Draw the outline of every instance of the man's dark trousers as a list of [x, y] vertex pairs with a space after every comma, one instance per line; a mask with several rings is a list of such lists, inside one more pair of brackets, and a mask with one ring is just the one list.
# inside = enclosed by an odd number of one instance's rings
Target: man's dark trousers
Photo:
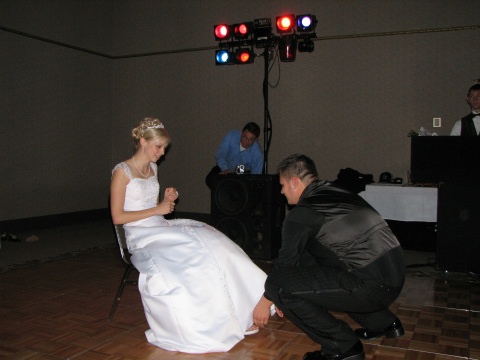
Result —
[[348, 324], [332, 316], [329, 311], [345, 312], [353, 319], [363, 327], [373, 330], [382, 330], [394, 322], [397, 317], [387, 308], [399, 295], [401, 288], [390, 288], [371, 280], [363, 280], [342, 268], [315, 265], [309, 266], [288, 267], [277, 270], [267, 278], [265, 286], [266, 295], [275, 303], [288, 319], [298, 327], [314, 341], [322, 345], [322, 352], [337, 354], [345, 353], [357, 342], [358, 338]]

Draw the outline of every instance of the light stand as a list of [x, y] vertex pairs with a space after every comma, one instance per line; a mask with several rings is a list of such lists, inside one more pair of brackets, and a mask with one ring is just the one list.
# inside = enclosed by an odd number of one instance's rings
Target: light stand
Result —
[[264, 157], [263, 174], [268, 174], [268, 153], [269, 151], [272, 132], [272, 129], [269, 115], [269, 111], [268, 92], [268, 80], [269, 58], [269, 49], [270, 48], [266, 47], [263, 55], [264, 59], [264, 78], [263, 87], [264, 109]]

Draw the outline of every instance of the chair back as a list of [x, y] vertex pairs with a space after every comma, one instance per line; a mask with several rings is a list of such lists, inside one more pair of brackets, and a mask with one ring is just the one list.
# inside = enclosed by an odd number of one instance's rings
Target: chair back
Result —
[[129, 252], [127, 246], [125, 233], [123, 225], [113, 224], [112, 221], [114, 233], [118, 243], [120, 252], [122, 259], [127, 265], [123, 276], [119, 286], [111, 308], [110, 313], [108, 317], [108, 321], [111, 322], [115, 313], [117, 307], [122, 295], [124, 288], [125, 284], [138, 285], [138, 280], [129, 278], [132, 272], [135, 268], [130, 259], [131, 254]]
[[131, 261], [130, 260], [131, 254], [129, 253], [126, 241], [125, 231], [122, 224], [115, 224], [113, 225], [116, 238], [118, 243], [121, 256], [123, 260], [126, 264], [131, 265]]

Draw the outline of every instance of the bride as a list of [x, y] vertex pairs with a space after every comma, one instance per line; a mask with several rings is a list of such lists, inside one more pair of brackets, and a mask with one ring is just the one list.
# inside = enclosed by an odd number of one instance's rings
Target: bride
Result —
[[[258, 327], [268, 323], [270, 312], [275, 310], [273, 304], [263, 296], [266, 274], [253, 263], [240, 247], [216, 229], [204, 223], [187, 219], [166, 220], [163, 215], [173, 212], [178, 193], [175, 188], [165, 188], [163, 201], [159, 202], [159, 186], [156, 163], [164, 153], [171, 139], [159, 119], [146, 118], [131, 131], [136, 151], [134, 156], [114, 167], [110, 189], [111, 213], [114, 224], [124, 224], [127, 242], [132, 262], [140, 273], [138, 284], [146, 316], [150, 329], [145, 332], [150, 343], [166, 350], [193, 353], [219, 352], [228, 351], [248, 334], [258, 332]], [[256, 306], [261, 315], [261, 322], [254, 326], [253, 311]]]

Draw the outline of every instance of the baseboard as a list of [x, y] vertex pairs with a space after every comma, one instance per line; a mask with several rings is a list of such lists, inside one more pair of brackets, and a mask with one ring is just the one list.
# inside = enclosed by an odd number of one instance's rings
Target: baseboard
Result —
[[0, 221], [0, 231], [5, 232], [14, 233], [26, 231], [30, 231], [36, 229], [41, 229], [55, 227], [99, 220], [107, 220], [111, 217], [108, 208], [102, 208], [104, 209], [99, 209], [67, 213], [43, 216], [10, 220]]
[[[104, 209], [99, 209], [84, 211], [59, 214], [36, 217], [11, 220], [0, 221], [0, 233], [3, 232], [14, 233], [55, 227], [75, 224], [99, 220], [104, 221], [108, 221], [110, 218], [110, 213], [108, 208], [102, 208]], [[169, 219], [180, 218], [186, 218], [204, 222], [210, 225], [210, 214], [187, 212], [176, 212], [165, 217]]]

